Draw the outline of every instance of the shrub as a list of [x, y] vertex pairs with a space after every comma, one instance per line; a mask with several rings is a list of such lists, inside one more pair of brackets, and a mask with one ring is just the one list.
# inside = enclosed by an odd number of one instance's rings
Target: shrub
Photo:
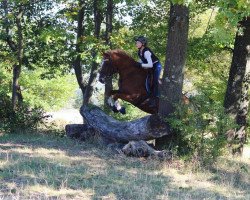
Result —
[[23, 103], [22, 105], [17, 108], [15, 112], [13, 112], [10, 98], [0, 94], [0, 102], [2, 106], [0, 107], [2, 107], [0, 111], [0, 122], [1, 120], [0, 127], [0, 132], [5, 132], [10, 133], [22, 130], [31, 131], [37, 128], [38, 123], [42, 121], [42, 119], [46, 117], [44, 112], [42, 108], [40, 107], [35, 107], [31, 108], [27, 103]]
[[224, 109], [221, 104], [210, 99], [206, 95], [201, 94], [194, 97], [190, 98], [190, 105], [180, 105], [176, 107], [176, 112], [169, 118], [167, 120], [171, 125], [175, 134], [175, 138], [173, 146], [179, 155], [184, 155], [189, 158], [195, 156], [202, 161], [208, 162], [213, 161], [219, 156], [223, 154], [226, 144], [227, 144], [226, 135], [227, 130], [231, 129], [236, 127], [235, 123], [229, 116], [224, 113]]

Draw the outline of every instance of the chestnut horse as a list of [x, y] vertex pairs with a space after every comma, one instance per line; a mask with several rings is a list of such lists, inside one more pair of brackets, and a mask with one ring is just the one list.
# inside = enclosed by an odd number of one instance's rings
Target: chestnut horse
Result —
[[127, 55], [124, 51], [120, 50], [111, 50], [103, 54], [103, 60], [99, 74], [99, 80], [101, 83], [105, 83], [106, 78], [116, 73], [120, 74], [119, 75], [119, 79], [118, 83], [119, 89], [117, 90], [113, 90], [110, 92], [108, 101], [109, 105], [113, 107], [113, 111], [119, 111], [125, 115], [125, 108], [121, 107], [119, 103], [118, 99], [121, 99], [131, 103], [132, 104], [145, 112], [153, 114], [158, 112], [159, 100], [158, 98], [154, 98], [155, 104], [153, 106], [148, 103], [152, 100], [152, 98], [146, 88], [146, 80], [148, 76], [152, 73], [152, 69], [146, 69], [140, 68], [136, 66], [136, 62], [131, 56]]

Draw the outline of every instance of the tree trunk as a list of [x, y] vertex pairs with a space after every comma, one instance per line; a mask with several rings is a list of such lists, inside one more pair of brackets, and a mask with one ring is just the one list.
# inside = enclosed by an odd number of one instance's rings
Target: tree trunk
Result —
[[[180, 103], [182, 98], [183, 79], [184, 77], [183, 73], [184, 69], [187, 49], [188, 34], [189, 20], [189, 11], [187, 7], [183, 5], [171, 4], [170, 11], [169, 25], [168, 32], [168, 40], [167, 45], [165, 66], [164, 68], [162, 85], [160, 89], [161, 94], [159, 108], [159, 114], [164, 117], [165, 117], [174, 112], [174, 105]], [[170, 136], [164, 136], [164, 137], [156, 140], [156, 145], [161, 146], [165, 145], [167, 140], [169, 140]]]
[[20, 65], [14, 65], [13, 68], [13, 75], [12, 92], [12, 110], [15, 111], [17, 107], [17, 105], [20, 105], [23, 100], [22, 94], [21, 93], [21, 89], [19, 83], [19, 79], [21, 71], [21, 69]]
[[23, 100], [22, 94], [21, 93], [21, 89], [19, 84], [19, 80], [20, 76], [22, 63], [23, 59], [23, 38], [21, 21], [23, 17], [23, 9], [21, 5], [19, 8], [18, 16], [17, 14], [16, 20], [18, 36], [18, 46], [17, 53], [18, 61], [18, 65], [14, 65], [13, 72], [13, 76], [12, 95], [12, 107], [13, 111], [16, 110], [17, 106], [21, 104]]
[[161, 89], [161, 95], [160, 101], [159, 112], [162, 116], [166, 116], [170, 114], [174, 111], [174, 105], [181, 102], [182, 95], [183, 81], [183, 71], [185, 63], [187, 48], [188, 33], [189, 19], [189, 11], [187, 7], [183, 5], [171, 5], [170, 10], [170, 14], [168, 34], [168, 38], [165, 64], [163, 76], [163, 83]]
[[[110, 39], [110, 36], [112, 33], [113, 24], [112, 26], [113, 12], [113, 0], [109, 0], [107, 1], [106, 18], [106, 24], [105, 37], [106, 43], [112, 50], [112, 47]], [[113, 88], [112, 81], [112, 75], [111, 77], [107, 79], [105, 84], [104, 101], [104, 107], [108, 106], [107, 105], [107, 103], [108, 97], [110, 93]]]
[[79, 45], [81, 38], [83, 35], [84, 29], [83, 25], [85, 10], [85, 1], [83, 0], [79, 0], [79, 5], [80, 9], [78, 13], [78, 21], [77, 34], [76, 51], [77, 56], [73, 64], [77, 81], [79, 86], [81, 90], [83, 95], [84, 95], [85, 89], [86, 86], [84, 85], [82, 73], [81, 58], [79, 54], [81, 53], [81, 51]]
[[[92, 62], [92, 66], [91, 70], [90, 75], [87, 86], [85, 90], [83, 101], [83, 105], [85, 105], [89, 103], [91, 97], [93, 92], [94, 82], [97, 76], [97, 71], [98, 73], [97, 67], [98, 69], [98, 64], [94, 61]], [[94, 49], [92, 55], [93, 59], [95, 58], [97, 53], [96, 53]]]
[[[236, 152], [241, 154], [243, 149], [243, 145], [246, 140], [246, 130], [245, 130], [247, 123], [246, 117], [248, 112], [249, 102], [249, 95], [248, 95], [250, 79], [250, 16], [245, 18], [239, 22], [239, 30], [236, 35], [235, 40], [233, 55], [229, 76], [227, 88], [224, 101], [224, 105], [226, 112], [233, 116], [235, 119], [237, 124], [240, 126], [236, 133], [236, 137], [238, 141], [238, 148], [233, 150]], [[243, 29], [243, 33], [241, 32]]]
[[111, 46], [110, 35], [112, 34], [113, 24], [112, 25], [113, 17], [113, 10], [114, 6], [113, 4], [113, 0], [107, 0], [106, 18], [106, 25], [105, 36], [106, 44], [110, 46], [111, 48], [112, 44]]
[[[97, 51], [98, 50], [94, 49], [92, 51], [92, 57], [93, 61], [92, 62], [92, 66], [88, 83], [84, 94], [83, 105], [84, 105], [88, 104], [93, 92], [93, 88], [94, 82], [96, 78], [98, 69], [97, 71], [98, 64], [95, 60], [97, 55]], [[94, 14], [94, 21], [95, 27], [94, 34], [97, 39], [99, 39], [100, 33], [101, 23], [103, 19], [102, 13], [98, 5], [98, 0], [94, 0], [93, 4]]]
[[18, 35], [18, 46], [16, 45], [11, 36], [9, 28], [8, 13], [8, 1], [4, 0], [2, 5], [4, 10], [4, 26], [6, 33], [6, 41], [10, 48], [13, 53], [17, 55], [18, 64], [13, 65], [13, 72], [12, 91], [12, 110], [15, 111], [17, 107], [17, 105], [22, 103], [23, 99], [21, 92], [21, 89], [19, 83], [19, 79], [21, 71], [21, 67], [23, 58], [23, 39], [21, 21], [23, 14], [23, 9], [20, 5], [18, 16], [17, 14], [16, 20]]

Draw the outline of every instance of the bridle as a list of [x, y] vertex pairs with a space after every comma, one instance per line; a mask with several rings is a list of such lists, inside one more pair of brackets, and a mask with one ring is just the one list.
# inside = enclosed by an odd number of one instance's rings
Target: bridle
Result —
[[102, 62], [102, 67], [105, 62], [109, 62], [108, 65], [109, 70], [110, 68], [113, 69], [108, 72], [110, 72], [106, 77], [108, 78], [112, 76], [114, 74], [118, 72], [118, 68], [116, 68], [113, 66], [111, 58], [105, 58], [107, 59], [103, 59]]

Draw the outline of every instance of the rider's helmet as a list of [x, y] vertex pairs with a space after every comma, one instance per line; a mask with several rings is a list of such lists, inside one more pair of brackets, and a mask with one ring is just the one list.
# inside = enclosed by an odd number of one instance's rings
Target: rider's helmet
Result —
[[135, 37], [135, 41], [139, 41], [140, 42], [145, 46], [147, 45], [147, 38], [143, 36], [137, 36], [139, 37]]

